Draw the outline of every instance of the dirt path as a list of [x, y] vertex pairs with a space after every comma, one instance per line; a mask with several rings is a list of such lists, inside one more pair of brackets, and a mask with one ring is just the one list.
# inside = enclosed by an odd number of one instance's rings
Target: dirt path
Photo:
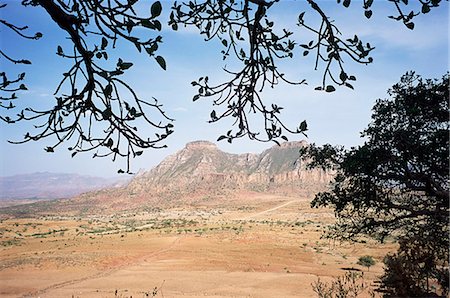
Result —
[[259, 212], [255, 214], [250, 215], [240, 219], [241, 220], [248, 220], [259, 216], [276, 210], [284, 207], [292, 203], [297, 202], [296, 200], [292, 200], [282, 204], [266, 210]]
[[170, 250], [174, 247], [180, 243], [182, 236], [178, 237], [169, 245], [156, 251], [138, 258], [132, 261], [123, 264], [111, 269], [86, 276], [81, 278], [69, 280], [51, 285], [47, 287], [34, 292], [31, 292], [24, 295], [21, 297], [33, 297], [38, 296], [44, 294], [49, 291], [80, 283], [88, 280], [102, 278], [109, 276], [118, 271], [131, 266], [135, 265], [144, 261], [145, 263], [149, 259], [160, 255]]

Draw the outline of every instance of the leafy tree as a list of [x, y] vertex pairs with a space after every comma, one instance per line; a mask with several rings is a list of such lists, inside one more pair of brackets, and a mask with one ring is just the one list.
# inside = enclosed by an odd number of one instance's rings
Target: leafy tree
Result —
[[[402, 276], [413, 277], [412, 272], [416, 272], [421, 280], [413, 279], [413, 283], [422, 285], [422, 280], [434, 279], [444, 292], [448, 291], [448, 282], [443, 282], [444, 271], [448, 273], [449, 220], [449, 74], [444, 75], [441, 80], [424, 80], [413, 72], [409, 72], [388, 92], [391, 98], [378, 100], [373, 109], [372, 121], [362, 135], [366, 140], [363, 145], [347, 150], [329, 145], [304, 149], [302, 154], [311, 159], [310, 167], [334, 168], [336, 175], [331, 190], [317, 194], [311, 203], [313, 207], [328, 206], [334, 208], [337, 220], [331, 236], [347, 239], [353, 239], [364, 232], [383, 240], [388, 236], [398, 237], [400, 243], [400, 249], [397, 254], [387, 258], [387, 276], [393, 275], [398, 277], [396, 266], [408, 259]], [[393, 277], [386, 277], [386, 287], [395, 287], [400, 284], [393, 281]]]
[[[37, 141], [53, 136], [58, 141], [45, 149], [50, 153], [62, 143], [70, 140], [74, 143], [69, 149], [74, 155], [80, 152], [95, 150], [94, 157], [101, 156], [125, 157], [129, 168], [130, 158], [139, 156], [144, 148], [161, 148], [165, 139], [173, 132], [172, 119], [166, 114], [158, 100], [141, 98], [121, 76], [134, 65], [125, 57], [119, 58], [112, 68], [108, 58], [111, 52], [125, 42], [133, 44], [138, 52], [142, 52], [154, 60], [164, 71], [167, 67], [165, 59], [156, 53], [163, 39], [160, 32], [165, 22], [175, 31], [181, 26], [196, 26], [207, 41], [218, 40], [223, 44], [222, 54], [224, 59], [234, 58], [242, 67], [238, 71], [224, 69], [232, 78], [228, 81], [212, 85], [208, 77], [202, 77], [191, 84], [199, 90], [193, 99], [212, 98], [215, 108], [210, 115], [212, 123], [230, 117], [237, 128], [219, 137], [230, 142], [236, 138], [247, 137], [261, 141], [287, 140], [285, 132], [305, 134], [307, 127], [305, 120], [295, 129], [288, 128], [279, 117], [282, 107], [266, 102], [260, 95], [267, 86], [273, 87], [280, 82], [292, 84], [305, 84], [306, 80], [290, 81], [277, 66], [280, 60], [293, 58], [294, 54], [300, 53], [304, 56], [314, 52], [316, 60], [315, 69], [323, 68], [322, 84], [315, 89], [333, 93], [337, 85], [354, 89], [350, 83], [357, 78], [344, 70], [344, 62], [348, 60], [363, 64], [373, 63], [370, 54], [374, 47], [352, 34], [348, 38], [342, 37], [338, 27], [325, 13], [317, 1], [307, 0], [309, 11], [299, 12], [297, 23], [300, 29], [307, 30], [316, 35], [315, 39], [305, 42], [291, 40], [292, 32], [286, 29], [275, 29], [274, 22], [269, 19], [268, 12], [279, 0], [215, 0], [174, 2], [167, 20], [162, 20], [163, 5], [158, 0], [150, 5], [150, 15], [137, 9], [138, 0], [99, 1], [95, 0], [21, 0], [24, 8], [35, 7], [42, 8], [69, 38], [73, 48], [58, 46], [55, 53], [60, 57], [72, 61], [72, 66], [64, 73], [56, 88], [54, 107], [43, 111], [38, 111], [30, 107], [18, 112], [17, 117], [1, 116], [6, 123], [30, 120], [43, 120], [44, 124], [38, 126], [36, 133], [27, 133], [21, 142]], [[425, 14], [441, 4], [441, 0], [419, 0], [415, 5], [405, 0], [393, 0], [392, 4], [395, 14], [388, 17], [402, 22], [409, 30], [414, 28], [413, 19], [420, 14]], [[0, 72], [0, 107], [13, 110], [18, 91], [26, 90], [25, 72], [12, 80], [8, 74]], [[28, 26], [16, 25], [1, 19], [0, 24], [24, 38], [39, 39], [43, 33], [28, 34]], [[30, 60], [12, 57], [0, 49], [0, 57], [16, 64], [31, 64]], [[143, 136], [138, 128], [138, 124], [152, 127], [155, 131], [154, 137]], [[371, 19], [373, 0], [363, 0], [364, 16]], [[338, 4], [349, 7], [352, 0], [337, 0]], [[320, 27], [313, 26], [310, 16], [319, 18]], [[263, 121], [253, 126], [254, 115], [260, 115]], [[6, 4], [0, 4], [0, 9], [5, 9]]]
[[358, 259], [357, 264], [368, 268], [368, 271], [371, 266], [375, 265], [375, 261], [372, 256], [366, 255], [368, 256], [363, 256]]

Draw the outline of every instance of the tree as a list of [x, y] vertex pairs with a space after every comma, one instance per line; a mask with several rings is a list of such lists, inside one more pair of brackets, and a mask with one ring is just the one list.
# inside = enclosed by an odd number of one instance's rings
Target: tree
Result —
[[[57, 142], [45, 149], [50, 153], [61, 144], [70, 140], [73, 145], [69, 149], [74, 155], [80, 152], [95, 151], [94, 157], [103, 156], [126, 157], [129, 172], [130, 158], [139, 156], [144, 148], [161, 148], [165, 139], [173, 132], [172, 119], [164, 112], [163, 107], [155, 98], [149, 100], [140, 98], [129, 83], [120, 77], [134, 65], [123, 56], [112, 68], [107, 55], [123, 42], [132, 43], [138, 52], [143, 52], [156, 61], [163, 70], [167, 67], [165, 59], [156, 53], [163, 37], [159, 34], [163, 26], [162, 17], [163, 6], [158, 0], [150, 5], [150, 17], [136, 10], [137, 0], [102, 1], [98, 0], [22, 0], [24, 8], [35, 7], [44, 9], [48, 15], [68, 36], [74, 48], [57, 47], [56, 54], [60, 57], [71, 60], [73, 64], [63, 76], [56, 88], [55, 105], [50, 110], [38, 111], [30, 107], [19, 112], [16, 117], [2, 116], [2, 120], [8, 123], [31, 120], [44, 120], [35, 133], [27, 133], [20, 143], [56, 137]], [[203, 97], [213, 98], [213, 104], [218, 107], [210, 113], [211, 123], [227, 118], [233, 119], [237, 130], [232, 129], [217, 139], [231, 142], [236, 138], [246, 137], [262, 141], [272, 141], [287, 140], [285, 133], [305, 133], [308, 125], [303, 120], [296, 129], [288, 128], [280, 118], [282, 107], [266, 102], [260, 95], [267, 86], [273, 87], [283, 81], [290, 84], [305, 84], [306, 80], [290, 81], [276, 66], [281, 59], [290, 59], [298, 52], [305, 56], [313, 52], [316, 59], [315, 68], [323, 67], [322, 84], [314, 89], [333, 93], [336, 86], [354, 87], [349, 83], [357, 79], [345, 71], [343, 63], [348, 60], [363, 64], [373, 63], [370, 54], [374, 47], [362, 41], [355, 35], [351, 38], [343, 38], [338, 28], [326, 15], [317, 1], [307, 0], [310, 11], [321, 20], [319, 28], [311, 25], [305, 11], [299, 13], [298, 26], [315, 34], [317, 38], [305, 43], [291, 40], [292, 32], [286, 29], [276, 30], [273, 22], [267, 17], [267, 13], [279, 0], [207, 0], [184, 3], [173, 2], [167, 23], [175, 31], [180, 25], [197, 27], [207, 42], [218, 38], [223, 46], [222, 54], [224, 59], [234, 58], [242, 66], [240, 71], [225, 70], [232, 78], [228, 81], [211, 86], [208, 76], [191, 83], [199, 90], [193, 101]], [[403, 22], [408, 29], [414, 29], [413, 18], [420, 14], [425, 14], [440, 4], [442, 0], [419, 0], [415, 6], [405, 0], [395, 0], [391, 2], [396, 12], [390, 18]], [[14, 79], [2, 71], [0, 87], [0, 106], [6, 109], [13, 109], [17, 96], [16, 92], [27, 89], [24, 72]], [[43, 33], [27, 34], [27, 26], [18, 26], [5, 20], [0, 20], [0, 24], [15, 32], [22, 38], [39, 39]], [[12, 57], [0, 49], [0, 57], [16, 64], [32, 64], [29, 60]], [[142, 136], [137, 124], [151, 127], [156, 131], [154, 137]], [[363, 0], [364, 16], [371, 18], [373, 0]], [[256, 114], [262, 118], [262, 124], [253, 125]], [[345, 7], [349, 7], [351, 0], [338, 1]], [[409, 14], [404, 11], [412, 6], [413, 10]], [[0, 9], [4, 9], [7, 4], [1, 4]], [[142, 35], [138, 29], [146, 29]]]
[[[401, 244], [397, 255], [386, 258], [387, 276], [394, 275], [398, 277], [396, 266], [406, 262], [402, 275], [411, 277], [413, 271], [419, 277], [412, 282], [419, 285], [428, 284], [431, 278], [444, 292], [448, 292], [448, 281], [443, 281], [444, 272], [448, 272], [449, 246], [449, 97], [449, 74], [444, 75], [441, 80], [424, 80], [413, 72], [408, 72], [388, 92], [391, 98], [378, 100], [373, 109], [372, 121], [362, 135], [366, 140], [363, 145], [347, 150], [341, 147], [326, 146], [322, 147], [313, 146], [303, 150], [302, 154], [311, 159], [310, 167], [333, 168], [337, 172], [331, 190], [317, 194], [311, 204], [313, 207], [328, 206], [334, 208], [337, 220], [333, 236], [346, 239], [352, 239], [364, 233], [374, 236], [382, 241], [388, 236], [397, 238]], [[390, 277], [385, 277], [388, 282], [385, 286], [392, 289], [400, 285]], [[429, 286], [420, 289], [431, 295]]]
[[365, 255], [367, 256], [363, 256], [358, 259], [357, 264], [368, 268], [368, 271], [371, 266], [375, 265], [375, 261], [372, 256]]

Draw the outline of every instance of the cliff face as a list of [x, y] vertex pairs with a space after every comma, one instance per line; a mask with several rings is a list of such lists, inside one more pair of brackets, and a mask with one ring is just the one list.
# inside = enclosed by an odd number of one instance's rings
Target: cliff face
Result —
[[154, 194], [171, 193], [186, 194], [201, 193], [218, 194], [237, 190], [270, 191], [275, 192], [281, 190], [296, 193], [314, 192], [323, 189], [331, 179], [330, 174], [320, 170], [307, 170], [299, 157], [299, 149], [308, 144], [304, 142], [289, 142], [266, 150], [260, 154], [232, 154], [221, 151], [215, 144], [205, 141], [197, 141], [188, 144], [180, 151], [166, 158], [155, 168], [147, 172], [142, 173], [134, 178], [127, 188], [134, 193], [140, 193], [144, 192]]

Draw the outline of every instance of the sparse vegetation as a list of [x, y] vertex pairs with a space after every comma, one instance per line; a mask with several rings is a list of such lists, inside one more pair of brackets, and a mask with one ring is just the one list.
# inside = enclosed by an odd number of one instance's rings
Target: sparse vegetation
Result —
[[[144, 258], [148, 260], [144, 264], [149, 264], [156, 260], [163, 260], [157, 265], [174, 271], [179, 266], [187, 266], [196, 270], [221, 270], [243, 275], [239, 278], [244, 280], [247, 272], [269, 272], [282, 274], [286, 278], [294, 274], [303, 274], [304, 268], [350, 266], [352, 262], [344, 260], [341, 255], [350, 254], [354, 247], [339, 246], [332, 249], [327, 240], [321, 238], [321, 232], [315, 232], [325, 228], [333, 217], [321, 215], [313, 220], [304, 216], [301, 210], [309, 207], [307, 202], [294, 203], [267, 216], [242, 220], [243, 215], [259, 213], [258, 201], [254, 201], [252, 205], [240, 210], [234, 206], [228, 208], [222, 203], [221, 207], [199, 210], [195, 208], [155, 209], [143, 211], [118, 213], [113, 215], [63, 216], [51, 216], [34, 219], [31, 225], [29, 219], [3, 221], [1, 241], [13, 240], [1, 247], [8, 250], [11, 257], [0, 262], [0, 270], [20, 271], [27, 270], [32, 274], [40, 274], [48, 268], [55, 268], [61, 272], [71, 272], [70, 274], [81, 274], [80, 279], [98, 274], [91, 268], [98, 268], [104, 278], [108, 278], [108, 272], [127, 272], [121, 270], [122, 266], [139, 266]], [[127, 290], [118, 290], [118, 297], [146, 297], [145, 292], [151, 297], [152, 290], [126, 288]], [[15, 253], [16, 249], [26, 246], [35, 249], [25, 253]], [[282, 205], [283, 201], [273, 201], [273, 206]], [[24, 234], [21, 238], [15, 240], [18, 231]], [[299, 266], [298, 259], [305, 263], [306, 267]], [[169, 257], [167, 265], [164, 261], [166, 256]], [[100, 293], [111, 293], [111, 289]], [[267, 209], [273, 208], [267, 203]], [[27, 231], [23, 232], [24, 227], [28, 227]], [[134, 275], [133, 279], [142, 278]], [[360, 248], [366, 244], [359, 243]], [[291, 213], [283, 214], [284, 210]], [[163, 293], [159, 291], [157, 297]], [[311, 280], [302, 289], [308, 286]]]
[[[355, 298], [368, 289], [367, 281], [365, 281], [363, 273], [356, 272], [352, 271], [347, 271], [344, 276], [340, 276], [334, 279], [329, 283], [323, 281], [319, 278], [312, 284], [312, 288], [319, 298]], [[369, 293], [373, 298], [375, 295], [373, 291]]]

